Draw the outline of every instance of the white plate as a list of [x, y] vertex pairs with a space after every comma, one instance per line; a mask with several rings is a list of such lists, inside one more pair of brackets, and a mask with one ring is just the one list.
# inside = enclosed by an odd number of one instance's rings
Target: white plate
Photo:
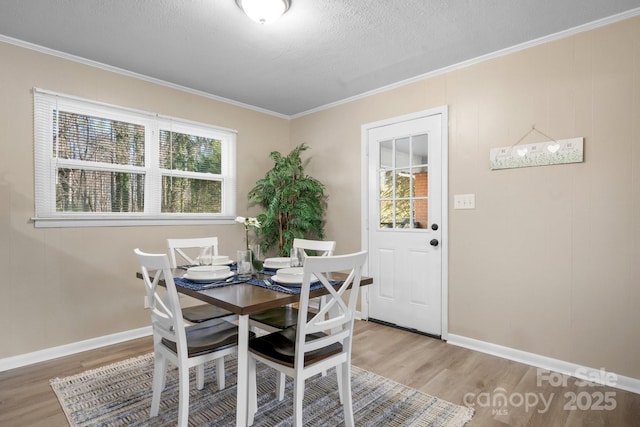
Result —
[[286, 258], [282, 257], [280, 258], [269, 258], [265, 259], [263, 265], [265, 268], [276, 269], [285, 268], [289, 268], [290, 266], [290, 258]]
[[196, 283], [209, 283], [217, 281], [226, 279], [235, 275], [235, 272], [229, 272], [229, 274], [223, 276], [215, 277], [204, 279], [198, 279], [190, 278], [187, 272], [182, 277], [185, 279], [187, 279]]
[[218, 266], [227, 265], [231, 265], [235, 262], [231, 260], [229, 260], [225, 262], [217, 262], [211, 265]]
[[[210, 256], [200, 256], [196, 257], [195, 262], [200, 265], [225, 265], [230, 262], [232, 262], [228, 256], [220, 255], [214, 255], [213, 257]], [[214, 259], [212, 264], [212, 257]], [[204, 261], [204, 263], [200, 262]]]
[[[275, 282], [279, 284], [291, 286], [301, 286], [302, 284], [301, 280], [285, 278], [279, 278], [276, 273], [276, 275], [272, 276], [271, 279]], [[311, 283], [314, 283], [319, 281], [319, 280], [316, 276], [312, 275], [311, 278]]]

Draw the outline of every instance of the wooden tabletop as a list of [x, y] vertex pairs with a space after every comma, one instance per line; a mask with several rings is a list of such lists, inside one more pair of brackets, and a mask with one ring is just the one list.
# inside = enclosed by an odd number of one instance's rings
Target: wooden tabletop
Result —
[[[235, 314], [244, 315], [255, 313], [271, 308], [283, 306], [292, 303], [298, 302], [300, 298], [299, 294], [288, 294], [265, 288], [247, 283], [236, 284], [197, 291], [185, 288], [180, 286], [176, 286], [178, 292], [208, 303], [225, 309]], [[325, 288], [310, 292], [310, 297], [317, 297], [328, 293]], [[373, 282], [372, 278], [362, 276], [361, 286], [371, 285]], [[334, 273], [332, 278], [339, 280], [346, 278], [346, 274]], [[184, 270], [178, 269], [174, 269], [174, 276], [178, 277], [182, 275]], [[258, 279], [270, 278], [272, 276], [258, 274]], [[142, 280], [142, 274], [138, 271], [136, 277]], [[159, 282], [164, 286], [164, 281]]]

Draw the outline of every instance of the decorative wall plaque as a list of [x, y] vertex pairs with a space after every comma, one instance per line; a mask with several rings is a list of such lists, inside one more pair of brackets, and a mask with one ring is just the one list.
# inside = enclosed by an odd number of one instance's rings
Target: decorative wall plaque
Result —
[[492, 170], [514, 168], [553, 165], [584, 162], [583, 149], [584, 137], [579, 137], [575, 138], [549, 141], [530, 144], [515, 145], [507, 147], [494, 148], [490, 150], [490, 164]]

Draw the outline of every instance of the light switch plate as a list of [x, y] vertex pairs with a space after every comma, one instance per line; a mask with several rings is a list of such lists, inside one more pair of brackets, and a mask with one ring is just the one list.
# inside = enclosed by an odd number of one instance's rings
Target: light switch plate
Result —
[[475, 209], [475, 194], [459, 194], [454, 196], [454, 209]]

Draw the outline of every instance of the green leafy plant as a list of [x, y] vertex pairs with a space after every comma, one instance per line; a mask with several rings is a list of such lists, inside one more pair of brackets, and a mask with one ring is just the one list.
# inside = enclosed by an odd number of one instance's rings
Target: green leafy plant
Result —
[[305, 143], [294, 148], [286, 157], [276, 151], [270, 152], [270, 157], [275, 163], [272, 169], [267, 172], [264, 178], [258, 180], [255, 187], [249, 192], [248, 197], [250, 201], [256, 203], [265, 209], [265, 213], [259, 214], [257, 218], [261, 226], [255, 231], [261, 247], [264, 252], [277, 247], [279, 256], [288, 256], [293, 242], [294, 238], [312, 238], [322, 239], [324, 235], [323, 224], [324, 209], [326, 201], [324, 193], [325, 186], [314, 178], [305, 174], [301, 157], [301, 153], [309, 148]]

